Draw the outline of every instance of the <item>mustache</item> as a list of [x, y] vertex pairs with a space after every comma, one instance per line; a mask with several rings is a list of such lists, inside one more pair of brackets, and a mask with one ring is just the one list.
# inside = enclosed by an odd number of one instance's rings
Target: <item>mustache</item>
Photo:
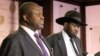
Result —
[[65, 31], [68, 35], [70, 38], [76, 38], [77, 36], [77, 35], [68, 31]]

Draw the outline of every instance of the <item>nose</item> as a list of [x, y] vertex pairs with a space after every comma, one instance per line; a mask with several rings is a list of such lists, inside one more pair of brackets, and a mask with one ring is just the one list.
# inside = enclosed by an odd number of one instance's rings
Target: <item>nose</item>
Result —
[[75, 32], [78, 33], [79, 29], [79, 27], [75, 27]]
[[79, 27], [74, 28], [78, 31], [79, 29]]

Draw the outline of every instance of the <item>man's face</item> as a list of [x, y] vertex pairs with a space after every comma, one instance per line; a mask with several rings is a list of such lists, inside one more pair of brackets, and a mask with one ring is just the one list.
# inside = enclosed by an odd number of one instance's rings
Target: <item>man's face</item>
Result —
[[79, 30], [79, 24], [76, 24], [72, 22], [68, 22], [70, 23], [67, 23], [65, 28], [68, 29], [66, 30], [73, 34], [77, 35], [77, 34]]
[[32, 10], [27, 16], [28, 21], [28, 25], [32, 30], [36, 30], [41, 29], [44, 27], [44, 22], [43, 9], [41, 6], [37, 6], [39, 7], [34, 7]]

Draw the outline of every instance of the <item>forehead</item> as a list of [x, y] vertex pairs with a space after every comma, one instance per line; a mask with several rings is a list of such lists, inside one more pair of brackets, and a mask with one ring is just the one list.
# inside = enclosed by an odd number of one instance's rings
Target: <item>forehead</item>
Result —
[[37, 8], [37, 7], [33, 9], [32, 10], [31, 12], [35, 14], [43, 14], [43, 8], [41, 7]]
[[20, 6], [20, 10], [25, 12], [26, 10], [26, 12], [34, 10], [41, 11], [43, 10], [43, 7], [35, 3], [31, 2], [26, 2], [28, 3], [25, 3]]
[[68, 24], [75, 26], [80, 26], [80, 24], [72, 22], [71, 22]]
[[31, 5], [31, 7], [29, 7], [29, 11], [36, 12], [42, 12], [43, 11], [43, 7], [38, 5]]
[[39, 6], [38, 7], [34, 7], [31, 9], [38, 11], [42, 11], [43, 9], [43, 7]]

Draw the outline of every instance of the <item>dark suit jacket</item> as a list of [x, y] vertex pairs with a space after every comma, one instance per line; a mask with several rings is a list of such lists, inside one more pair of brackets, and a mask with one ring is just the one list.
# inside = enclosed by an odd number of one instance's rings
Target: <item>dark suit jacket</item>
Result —
[[98, 52], [93, 56], [100, 56], [100, 51]]
[[[31, 38], [25, 31], [25, 30], [20, 27], [19, 27], [18, 31], [8, 36], [3, 42], [2, 46], [1, 47], [1, 51], [0, 49], [1, 53], [0, 51], [0, 56], [41, 56], [41, 52], [37, 45], [35, 43]], [[44, 38], [42, 39], [45, 44], [50, 52], [50, 55], [53, 56], [51, 50], [51, 49], [46, 40]]]
[[[61, 32], [60, 33], [54, 34], [48, 37], [47, 39], [51, 47], [53, 48], [54, 56], [67, 56], [67, 53], [64, 40]], [[83, 53], [81, 43], [79, 38], [74, 38], [75, 42], [79, 52], [78, 56], [79, 55], [80, 56], [84, 56], [82, 55]]]

